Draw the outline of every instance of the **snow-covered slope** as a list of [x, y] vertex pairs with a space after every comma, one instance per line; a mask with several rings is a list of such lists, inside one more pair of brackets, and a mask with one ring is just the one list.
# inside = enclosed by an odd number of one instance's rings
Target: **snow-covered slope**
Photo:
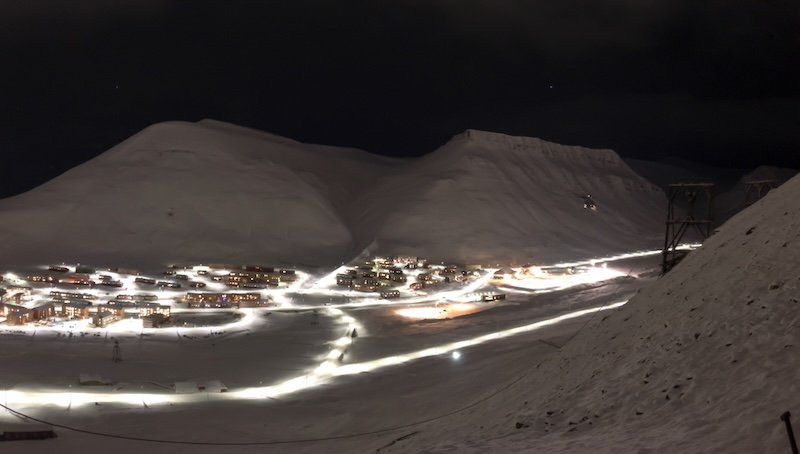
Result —
[[388, 447], [387, 452], [562, 452], [566, 453], [671, 452], [713, 453], [726, 452], [789, 452], [789, 444], [780, 415], [787, 410], [800, 414], [800, 218], [800, 176], [795, 177], [760, 201], [730, 219], [719, 232], [658, 282], [642, 291], [622, 308], [589, 324], [574, 339], [540, 363], [531, 365], [530, 372], [498, 395], [462, 413], [418, 428], [419, 434]]
[[5, 266], [65, 261], [107, 264], [157, 265], [172, 261], [253, 261], [275, 263], [334, 263], [351, 253], [352, 241], [349, 229], [338, 211], [361, 187], [370, 185], [392, 161], [360, 151], [311, 146], [245, 128], [206, 120], [197, 123], [171, 122], [153, 125], [94, 159], [25, 194], [0, 201], [0, 256]]
[[[458, 136], [438, 150], [415, 160], [388, 159], [359, 150], [303, 144], [264, 132], [211, 120], [196, 122], [170, 122], [153, 125], [96, 158], [27, 193], [0, 202], [0, 266], [13, 267], [62, 261], [151, 267], [174, 261], [222, 261], [324, 265], [348, 261], [368, 246], [370, 252], [416, 254], [435, 259], [485, 263], [541, 262], [603, 255], [661, 244], [664, 193], [634, 173], [613, 151], [564, 146], [536, 139], [470, 130]], [[600, 209], [596, 212], [583, 208], [585, 194], [591, 194]]]
[[[406, 165], [357, 202], [361, 212], [357, 237], [363, 241], [375, 241], [370, 248], [382, 251], [407, 253], [466, 262], [542, 262], [577, 257], [588, 257], [610, 252], [657, 245], [663, 232], [663, 221], [666, 202], [662, 191], [637, 175], [612, 150], [596, 150], [550, 143], [539, 139], [469, 130], [454, 138], [438, 150]], [[597, 203], [598, 211], [584, 210], [584, 197], [589, 193]]]

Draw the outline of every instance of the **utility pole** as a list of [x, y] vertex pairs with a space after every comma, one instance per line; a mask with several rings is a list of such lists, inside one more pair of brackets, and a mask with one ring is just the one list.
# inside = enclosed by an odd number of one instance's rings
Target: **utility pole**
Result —
[[115, 339], [112, 354], [112, 361], [115, 363], [121, 362], [122, 358], [119, 344], [118, 340]]
[[791, 415], [788, 410], [781, 415], [781, 419], [785, 424], [786, 429], [790, 444], [791, 449], [793, 454], [798, 454], [798, 447], [795, 439], [790, 420]]

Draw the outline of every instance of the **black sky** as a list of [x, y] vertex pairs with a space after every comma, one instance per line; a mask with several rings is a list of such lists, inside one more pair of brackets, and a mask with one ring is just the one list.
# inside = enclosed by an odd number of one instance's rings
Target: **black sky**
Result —
[[800, 167], [800, 3], [795, 0], [558, 0], [367, 0], [293, 1], [40, 0], [0, 3], [1, 94], [0, 148], [6, 167], [0, 197], [26, 190], [100, 153], [148, 125], [160, 121], [212, 118], [262, 129], [302, 141], [358, 147], [380, 154], [409, 156], [427, 153], [467, 127], [536, 137], [561, 143], [613, 148], [625, 157], [652, 159], [676, 156], [721, 166], [750, 167], [761, 164]]

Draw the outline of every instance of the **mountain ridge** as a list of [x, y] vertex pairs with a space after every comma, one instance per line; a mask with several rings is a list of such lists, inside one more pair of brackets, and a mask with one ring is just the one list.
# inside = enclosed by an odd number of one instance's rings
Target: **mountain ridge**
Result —
[[[441, 260], [481, 263], [535, 262], [586, 257], [656, 246], [662, 231], [663, 192], [635, 173], [613, 150], [599, 150], [477, 130], [465, 130], [434, 151], [417, 159], [386, 158], [362, 150], [307, 144], [237, 125], [206, 119], [195, 123], [178, 121], [153, 124], [95, 158], [26, 193], [0, 201], [0, 254], [7, 265], [23, 261], [120, 261], [141, 262], [234, 260], [290, 264], [298, 262], [325, 266], [350, 260], [366, 249], [379, 253], [414, 254]], [[588, 193], [598, 202], [598, 212], [582, 208]]]

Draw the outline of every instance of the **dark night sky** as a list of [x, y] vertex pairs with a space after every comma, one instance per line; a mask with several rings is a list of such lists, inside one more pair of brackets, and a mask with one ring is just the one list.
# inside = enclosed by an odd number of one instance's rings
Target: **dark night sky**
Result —
[[149, 124], [166, 120], [212, 118], [262, 129], [302, 141], [358, 147], [380, 154], [407, 156], [427, 153], [467, 127], [536, 137], [561, 143], [613, 148], [626, 157], [652, 159], [677, 156], [722, 166], [800, 165], [800, 3], [796, 0], [610, 0], [367, 0], [293, 1], [38, 0], [0, 3], [1, 95], [0, 147], [6, 167], [0, 186], [0, 197], [26, 190], [108, 149]]

